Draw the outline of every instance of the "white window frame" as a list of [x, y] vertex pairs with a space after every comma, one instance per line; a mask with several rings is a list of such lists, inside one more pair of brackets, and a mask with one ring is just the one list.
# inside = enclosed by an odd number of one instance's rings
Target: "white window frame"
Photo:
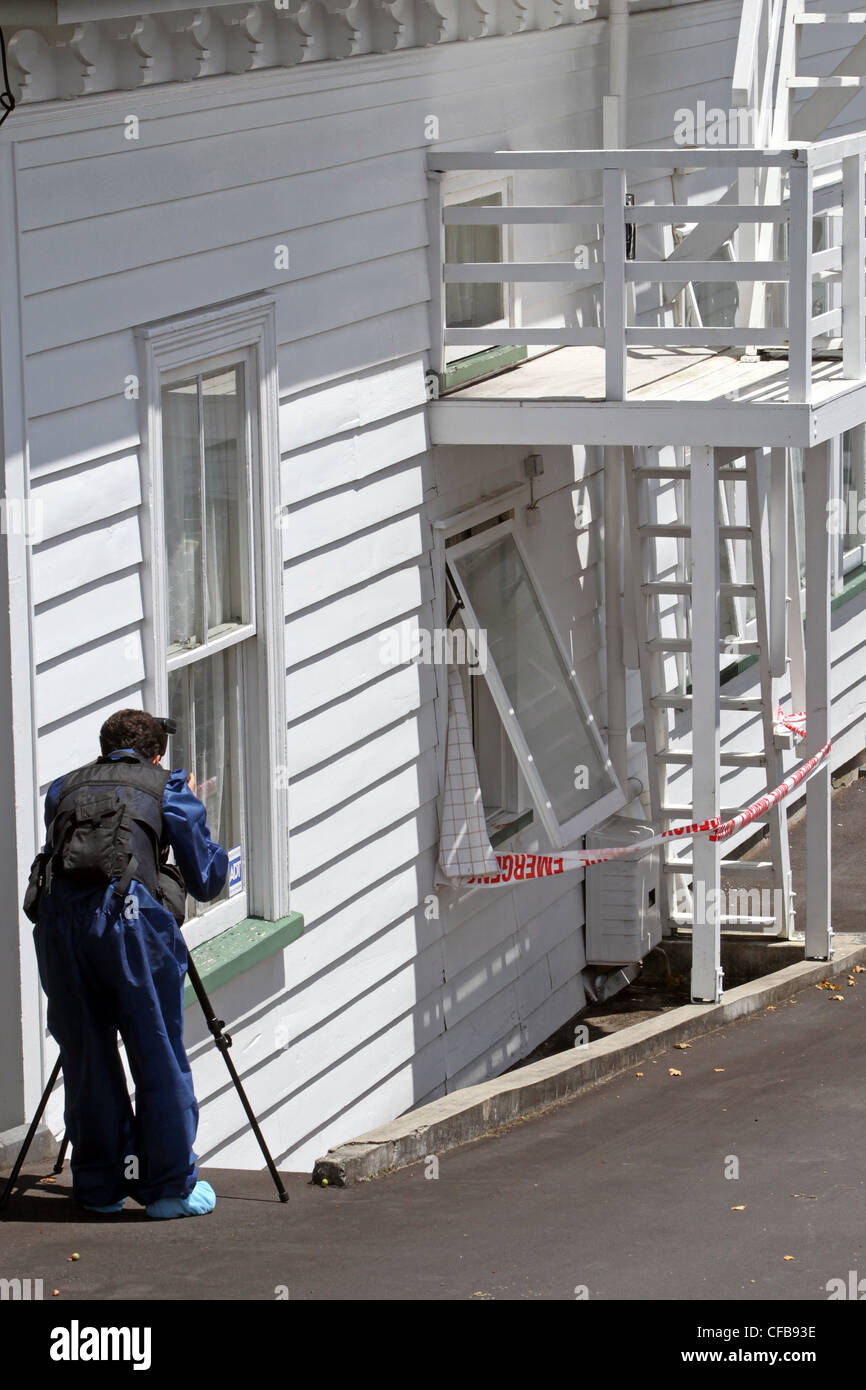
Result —
[[[501, 195], [503, 209], [513, 204], [513, 176], [479, 181], [478, 173], [450, 175], [443, 189], [443, 205], [447, 208], [461, 205], [483, 197]], [[505, 280], [502, 284], [504, 316], [490, 325], [494, 337], [487, 347], [481, 344], [449, 345], [444, 346], [444, 366], [450, 366], [500, 346], [495, 339], [496, 330], [519, 326], [520, 300], [519, 283]], [[514, 260], [514, 224], [504, 222], [501, 226], [502, 244], [502, 263], [506, 264]], [[443, 285], [443, 321], [447, 329], [447, 286]]]
[[585, 725], [612, 782], [611, 790], [562, 825], [557, 820], [528, 746], [492, 657], [488, 654], [486, 672], [474, 678], [486, 680], [505, 733], [515, 753], [519, 772], [529, 791], [533, 806], [553, 848], [565, 848], [624, 805], [626, 801], [588, 701], [584, 696], [551, 610], [520, 539], [514, 520], [508, 520], [445, 550], [445, 536], [467, 529], [508, 510], [505, 493], [498, 501], [471, 510], [462, 517], [438, 524], [442, 556], [441, 579], [444, 588], [444, 563], [447, 558], [463, 604], [463, 616], [466, 626], [477, 631], [479, 626], [468, 595], [453, 561], [470, 552], [485, 547], [501, 535], [511, 534], [578, 701], [585, 715]]
[[[839, 537], [839, 589], [844, 584], [845, 576], [866, 564], [866, 535], [859, 544], [845, 550], [845, 532]], [[846, 517], [848, 512], [848, 489], [844, 484], [844, 448], [840, 437], [838, 468], [839, 475], [838, 480], [837, 495], [842, 499]], [[852, 442], [861, 455], [859, 463], [862, 478], [864, 467], [863, 455], [866, 450], [866, 426], [860, 425], [848, 431], [853, 437]], [[866, 498], [866, 487], [864, 487], [863, 497], [859, 497], [855, 510], [859, 531], [860, 511], [860, 502]], [[854, 487], [850, 490], [857, 494], [856, 472], [859, 461], [854, 457]]]
[[189, 945], [198, 945], [247, 916], [275, 921], [289, 915], [288, 780], [280, 774], [286, 726], [282, 583], [283, 562], [279, 475], [278, 385], [274, 297], [263, 296], [221, 309], [170, 319], [137, 330], [141, 369], [142, 449], [144, 492], [150, 525], [145, 527], [145, 562], [150, 581], [145, 618], [145, 649], [152, 655], [144, 688], [148, 706], [156, 712], [167, 712], [169, 666], [181, 665], [191, 657], [168, 658], [167, 581], [165, 550], [161, 392], [165, 383], [243, 360], [251, 478], [250, 545], [255, 621], [209, 643], [208, 654], [245, 641], [252, 647], [244, 658], [246, 856], [244, 893], [217, 905], [191, 921], [184, 934]]

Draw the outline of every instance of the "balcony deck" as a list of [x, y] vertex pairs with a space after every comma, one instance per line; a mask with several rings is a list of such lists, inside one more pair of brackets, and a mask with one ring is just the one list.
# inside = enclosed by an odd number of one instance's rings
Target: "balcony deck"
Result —
[[705, 443], [751, 447], [763, 445], [808, 447], [866, 420], [866, 383], [845, 378], [840, 358], [816, 358], [812, 365], [812, 400], [808, 403], [790, 401], [787, 357], [783, 356], [743, 362], [737, 352], [694, 348], [633, 347], [628, 350], [628, 401], [605, 401], [605, 351], [598, 346], [571, 346], [548, 352], [488, 379], [458, 389], [431, 405], [433, 441], [441, 444], [560, 443], [654, 444]]

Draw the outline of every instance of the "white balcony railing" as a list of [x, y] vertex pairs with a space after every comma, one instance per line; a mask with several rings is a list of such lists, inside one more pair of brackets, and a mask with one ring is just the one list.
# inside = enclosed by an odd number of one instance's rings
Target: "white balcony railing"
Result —
[[[496, 345], [596, 346], [604, 348], [607, 400], [627, 400], [626, 365], [628, 347], [695, 347], [721, 351], [739, 347], [787, 348], [789, 401], [806, 403], [811, 399], [813, 338], [835, 331], [842, 339], [842, 377], [860, 381], [866, 374], [866, 297], [864, 293], [864, 165], [866, 133], [807, 146], [774, 151], [748, 148], [634, 150], [518, 151], [487, 153], [430, 152], [429, 169], [433, 176], [453, 171], [531, 171], [596, 172], [602, 176], [602, 202], [589, 204], [476, 207], [445, 207], [440, 179], [433, 177], [439, 264], [433, 291], [443, 354], [448, 345]], [[685, 327], [670, 325], [635, 326], [627, 322], [628, 282], [680, 284], [703, 281], [784, 285], [787, 314], [783, 326]], [[451, 328], [445, 322], [445, 286], [456, 282], [496, 283], [557, 281], [578, 288], [598, 287], [598, 325], [553, 327], [516, 324], [508, 328]], [[594, 224], [599, 228], [602, 259], [582, 269], [570, 262], [447, 263], [444, 254], [444, 227], [455, 225], [547, 224]], [[753, 229], [756, 224], [788, 224], [787, 260], [629, 260], [626, 253], [628, 225], [703, 223], [732, 223]], [[681, 170], [686, 158], [691, 169], [778, 170], [788, 183], [788, 195], [771, 204], [695, 203], [626, 205], [626, 183], [629, 170]], [[813, 253], [812, 222], [816, 209], [814, 179], [841, 170], [841, 244]], [[813, 316], [813, 275], [841, 280], [841, 307]]]

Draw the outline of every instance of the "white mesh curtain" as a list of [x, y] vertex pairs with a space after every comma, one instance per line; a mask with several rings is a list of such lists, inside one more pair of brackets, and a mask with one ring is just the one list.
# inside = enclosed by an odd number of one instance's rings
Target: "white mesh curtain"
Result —
[[440, 833], [440, 849], [435, 885], [454, 885], [464, 878], [497, 874], [500, 870], [488, 836], [468, 713], [459, 670], [452, 664], [448, 669], [448, 716], [445, 777]]

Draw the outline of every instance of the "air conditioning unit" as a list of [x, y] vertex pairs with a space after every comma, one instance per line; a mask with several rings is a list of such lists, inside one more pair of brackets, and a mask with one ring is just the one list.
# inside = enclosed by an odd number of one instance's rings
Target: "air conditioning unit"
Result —
[[[660, 848], [657, 844], [640, 853], [587, 867], [585, 873], [586, 928], [586, 959], [588, 964], [621, 965], [640, 961], [661, 941], [661, 923], [657, 899]], [[586, 835], [586, 849], [635, 845], [654, 834], [650, 827], [628, 817], [613, 816]]]

